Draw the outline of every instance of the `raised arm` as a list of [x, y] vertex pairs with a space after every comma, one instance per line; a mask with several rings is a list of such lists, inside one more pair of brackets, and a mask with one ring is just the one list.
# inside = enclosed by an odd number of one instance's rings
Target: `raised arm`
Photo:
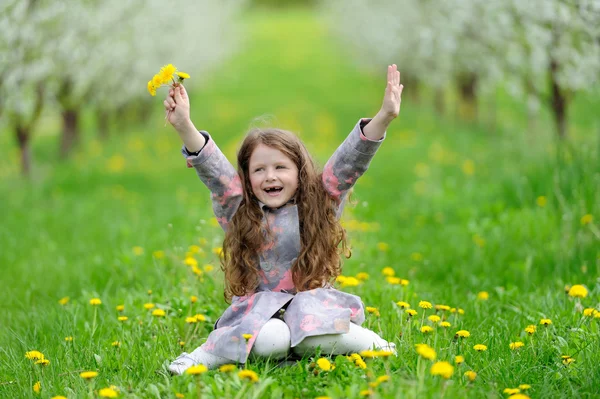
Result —
[[235, 169], [227, 159], [211, 137], [208, 132], [204, 131], [199, 132], [191, 121], [189, 115], [189, 98], [183, 86], [179, 86], [170, 91], [164, 103], [168, 119], [178, 133], [184, 144], [182, 152], [187, 161], [188, 167], [194, 167], [199, 177], [206, 186], [210, 190], [214, 213], [221, 227], [226, 230], [229, 222], [237, 210], [243, 198], [242, 188], [239, 176]]
[[390, 123], [398, 116], [399, 112], [403, 87], [400, 83], [400, 75], [395, 64], [388, 67], [387, 84], [381, 109], [373, 119], [364, 118], [359, 121], [349, 135], [334, 153], [325, 165], [322, 178], [325, 189], [337, 200], [338, 206], [337, 215], [340, 216], [347, 193], [354, 185], [360, 176], [367, 170], [372, 158], [385, 137], [385, 133]]

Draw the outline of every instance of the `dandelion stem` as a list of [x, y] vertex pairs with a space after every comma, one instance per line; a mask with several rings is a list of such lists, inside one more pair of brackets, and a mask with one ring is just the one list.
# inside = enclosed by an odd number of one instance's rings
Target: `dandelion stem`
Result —
[[91, 336], [93, 338], [94, 335], [96, 330], [96, 325], [97, 311], [97, 307], [94, 307], [94, 311], [93, 320]]

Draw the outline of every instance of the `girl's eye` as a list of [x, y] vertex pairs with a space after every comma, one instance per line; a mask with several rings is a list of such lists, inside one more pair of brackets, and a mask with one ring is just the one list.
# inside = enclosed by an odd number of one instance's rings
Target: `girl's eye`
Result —
[[254, 170], [256, 171], [255, 172], [261, 171], [263, 168], [258, 168]]
[[284, 169], [287, 167], [280, 165], [276, 167], [278, 168], [276, 169]]

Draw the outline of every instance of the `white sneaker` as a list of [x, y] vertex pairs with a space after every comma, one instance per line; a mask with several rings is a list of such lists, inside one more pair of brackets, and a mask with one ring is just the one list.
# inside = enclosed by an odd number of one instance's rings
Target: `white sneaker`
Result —
[[168, 370], [174, 375], [180, 375], [184, 373], [187, 369], [196, 364], [193, 358], [190, 357], [188, 353], [184, 352], [176, 358], [168, 367]]

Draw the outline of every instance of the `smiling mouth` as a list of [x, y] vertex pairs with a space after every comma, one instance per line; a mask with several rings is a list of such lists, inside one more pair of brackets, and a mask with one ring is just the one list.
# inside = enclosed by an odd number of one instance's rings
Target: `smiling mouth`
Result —
[[271, 187], [263, 190], [270, 196], [277, 196], [283, 189], [283, 187]]

